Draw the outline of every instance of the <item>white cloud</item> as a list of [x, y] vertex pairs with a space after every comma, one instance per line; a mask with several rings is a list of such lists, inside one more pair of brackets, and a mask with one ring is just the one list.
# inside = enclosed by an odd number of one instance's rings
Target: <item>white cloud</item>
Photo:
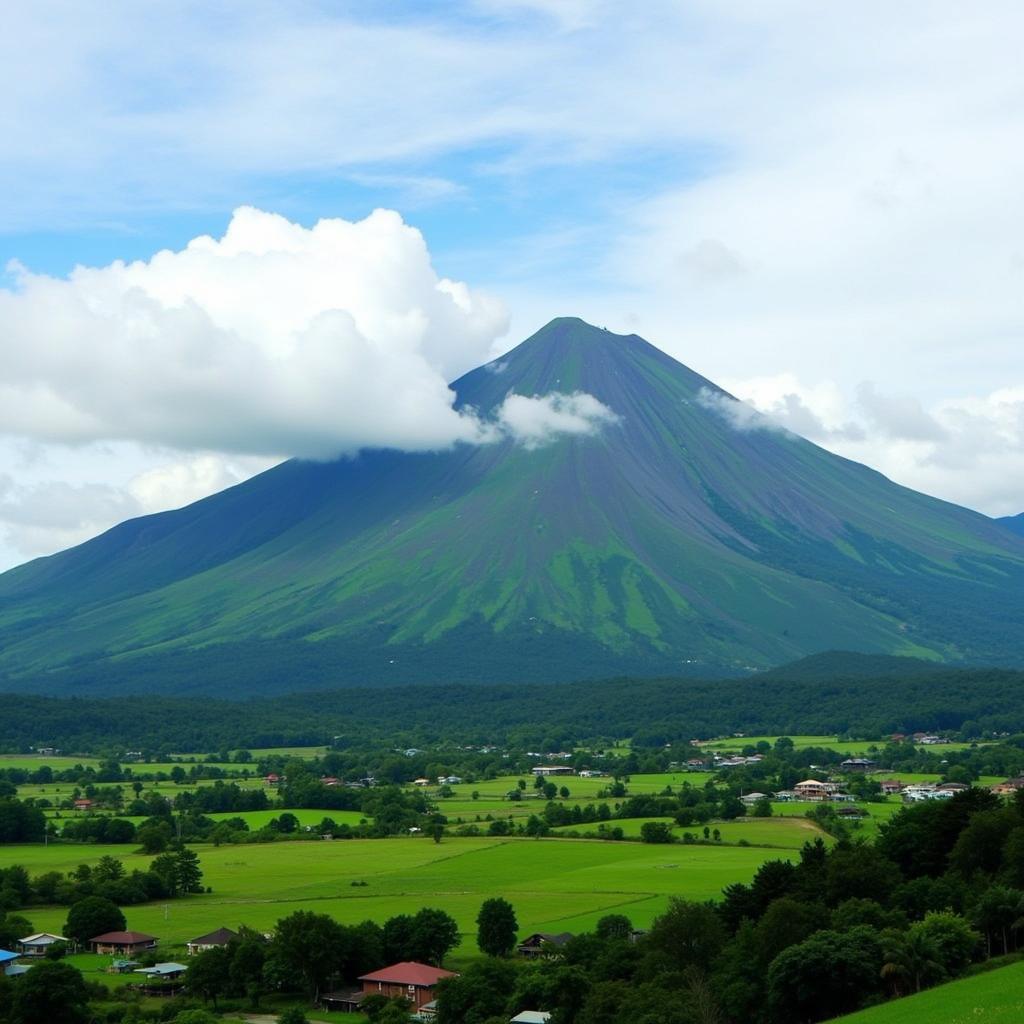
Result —
[[782, 374], [772, 378], [732, 379], [728, 389], [744, 400], [740, 403], [721, 402], [721, 409], [741, 430], [753, 414], [766, 422], [786, 427], [841, 455], [872, 466], [903, 485], [996, 515], [1018, 514], [1024, 506], [1020, 482], [1024, 477], [1024, 387], [1002, 388], [985, 395], [966, 395], [925, 406], [910, 396], [885, 393], [874, 383], [862, 382], [847, 394], [836, 382], [828, 379], [807, 385], [794, 374]]
[[485, 360], [508, 323], [502, 305], [460, 283], [437, 277], [421, 235], [393, 212], [379, 210], [362, 221], [324, 220], [308, 229], [272, 214], [245, 207], [236, 212], [222, 240], [200, 236], [179, 252], [163, 251], [147, 262], [78, 269], [61, 281], [19, 269], [16, 289], [0, 292], [0, 357], [6, 370], [0, 385], [0, 432], [63, 442], [126, 439], [187, 450], [204, 449], [259, 455], [326, 457], [368, 446], [426, 449], [485, 439], [475, 417], [455, 411], [448, 381]]
[[561, 436], [582, 436], [594, 434], [603, 427], [619, 421], [617, 414], [593, 396], [586, 393], [576, 392], [571, 394], [555, 393], [539, 396], [508, 395], [498, 409], [497, 420], [505, 434], [529, 449], [539, 448]]

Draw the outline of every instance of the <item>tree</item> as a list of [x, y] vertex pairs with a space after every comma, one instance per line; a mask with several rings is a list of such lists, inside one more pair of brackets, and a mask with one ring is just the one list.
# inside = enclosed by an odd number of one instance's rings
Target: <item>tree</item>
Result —
[[70, 908], [63, 935], [84, 946], [91, 938], [108, 932], [124, 930], [127, 924], [123, 913], [113, 902], [103, 897], [91, 896], [78, 901]]
[[268, 956], [268, 969], [284, 981], [300, 981], [314, 1002], [317, 998], [322, 986], [337, 969], [347, 954], [348, 939], [344, 929], [329, 916], [306, 911], [297, 911], [277, 922], [274, 937], [270, 944]]
[[596, 925], [595, 932], [599, 938], [607, 940], [611, 939], [622, 940], [628, 939], [632, 933], [632, 921], [624, 914], [608, 914], [600, 918]]
[[290, 1007], [283, 1011], [278, 1018], [278, 1024], [308, 1024], [308, 1019], [304, 1011], [299, 1007]]
[[476, 920], [477, 926], [477, 946], [484, 954], [496, 957], [504, 957], [510, 955], [516, 944], [518, 924], [514, 910], [511, 904], [503, 898], [498, 897], [485, 900], [481, 907]]
[[929, 936], [919, 931], [903, 931], [888, 929], [882, 932], [881, 938], [884, 962], [880, 972], [881, 977], [890, 981], [897, 996], [920, 991], [925, 986], [941, 979], [946, 974], [939, 958], [939, 952], [935, 944]]
[[954, 975], [965, 969], [970, 962], [980, 942], [980, 937], [962, 916], [949, 912], [931, 912], [926, 915], [923, 921], [915, 923], [908, 931], [913, 934], [919, 933], [929, 938], [937, 950], [939, 962], [947, 973]]
[[448, 914], [441, 910], [430, 908], [423, 908], [413, 916], [410, 936], [411, 946], [411, 959], [421, 961], [440, 966], [448, 952], [458, 944], [459, 934], [457, 922]]
[[170, 824], [165, 820], [151, 821], [146, 822], [137, 829], [136, 838], [145, 853], [150, 854], [157, 854], [166, 850], [170, 843], [173, 834]]
[[516, 981], [516, 970], [510, 962], [496, 959], [487, 959], [472, 963], [458, 976], [442, 980], [437, 987], [437, 1024], [482, 1024], [492, 1018], [502, 1014], [502, 1020], [507, 1021], [509, 1016], [505, 1011], [512, 996]]
[[655, 844], [668, 844], [674, 841], [670, 825], [666, 822], [654, 821], [643, 822], [640, 831], [641, 842]]
[[88, 1019], [87, 1010], [88, 990], [81, 973], [75, 968], [64, 962], [44, 961], [30, 970], [14, 987], [10, 1016], [11, 1024], [39, 1024], [43, 1022], [60, 1022], [64, 1024], [83, 1024]]
[[726, 932], [719, 916], [712, 904], [687, 901], [676, 897], [670, 897], [668, 910], [654, 921], [647, 940], [650, 946], [663, 954], [680, 970], [693, 966], [707, 970], [725, 944]]
[[882, 954], [880, 942], [869, 928], [858, 928], [846, 934], [823, 930], [804, 942], [789, 947], [777, 956], [768, 970], [768, 1004], [779, 1021], [820, 1021], [849, 1012], [859, 1007], [877, 988], [880, 982]]
[[1024, 893], [1017, 889], [999, 885], [991, 885], [983, 892], [971, 912], [971, 922], [985, 935], [987, 954], [990, 958], [993, 954], [993, 939], [999, 938], [1001, 950], [1004, 954], [1010, 952], [1014, 928], [1024, 917]]
[[225, 994], [230, 979], [231, 955], [225, 947], [216, 947], [197, 954], [190, 962], [186, 976], [186, 986], [202, 998], [205, 1003], [211, 1001], [216, 1009], [218, 996]]

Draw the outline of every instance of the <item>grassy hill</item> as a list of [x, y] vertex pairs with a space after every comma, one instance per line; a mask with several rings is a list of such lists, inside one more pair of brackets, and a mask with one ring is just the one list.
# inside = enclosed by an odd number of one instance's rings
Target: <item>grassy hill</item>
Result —
[[1024, 1019], [1024, 961], [938, 986], [927, 991], [836, 1019], [834, 1024], [1016, 1024]]
[[508, 395], [584, 391], [597, 397], [620, 417], [596, 436], [569, 436], [532, 450], [507, 441], [434, 453], [371, 452], [330, 463], [290, 462], [184, 509], [127, 522], [86, 544], [0, 575], [0, 676], [5, 687], [57, 692], [187, 689], [189, 680], [244, 676], [244, 692], [322, 688], [339, 684], [578, 679], [612, 675], [738, 674], [834, 648], [953, 661], [1006, 662], [1024, 655], [1024, 541], [986, 517], [898, 486], [881, 475], [762, 422], [738, 426], [726, 413], [731, 399], [709, 382], [636, 336], [617, 336], [572, 318], [555, 321], [491, 367], [475, 370], [454, 384], [459, 404], [490, 416]]

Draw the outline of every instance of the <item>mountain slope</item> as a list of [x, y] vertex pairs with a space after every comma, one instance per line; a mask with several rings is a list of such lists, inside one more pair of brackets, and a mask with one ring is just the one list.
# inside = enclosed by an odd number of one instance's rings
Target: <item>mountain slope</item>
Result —
[[1024, 536], [1024, 512], [1015, 516], [1006, 517], [996, 520], [1002, 525], [1018, 534]]
[[1021, 656], [1018, 624], [1024, 614], [1024, 543], [984, 516], [898, 487], [879, 474], [775, 429], [740, 429], [715, 406], [729, 399], [712, 384], [636, 336], [617, 336], [572, 319], [559, 319], [491, 366], [473, 371], [454, 384], [460, 404], [491, 414], [510, 391], [528, 395], [585, 390], [612, 408], [620, 420], [595, 436], [565, 437], [532, 451], [510, 441], [429, 454], [373, 452], [323, 465], [293, 461], [187, 508], [125, 523], [87, 544], [0, 575], [0, 671], [9, 687], [186, 688], [211, 678], [257, 690], [307, 688], [341, 682], [578, 678], [622, 672], [745, 671], [831, 648], [992, 662]]

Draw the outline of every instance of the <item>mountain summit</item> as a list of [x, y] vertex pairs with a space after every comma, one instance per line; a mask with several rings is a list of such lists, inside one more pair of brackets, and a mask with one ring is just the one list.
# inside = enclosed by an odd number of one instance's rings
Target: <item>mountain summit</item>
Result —
[[1024, 654], [1024, 541], [984, 516], [912, 491], [764, 421], [705, 379], [635, 335], [621, 336], [568, 317], [554, 321], [498, 361], [454, 382], [458, 405], [494, 417], [510, 396], [591, 395], [614, 413], [588, 432], [541, 435], [525, 445], [510, 437], [435, 453], [370, 452], [328, 463], [292, 461], [183, 509], [126, 522], [88, 543], [0, 575], [0, 672], [7, 686], [61, 691], [201, 688], [222, 693], [321, 688], [340, 683], [562, 679], [613, 675], [748, 671], [832, 648], [976, 661], [1006, 660]]

